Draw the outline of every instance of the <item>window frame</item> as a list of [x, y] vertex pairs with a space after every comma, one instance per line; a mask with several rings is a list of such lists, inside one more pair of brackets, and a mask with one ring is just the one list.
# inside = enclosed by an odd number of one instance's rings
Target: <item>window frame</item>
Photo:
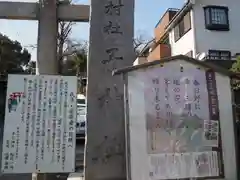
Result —
[[[228, 31], [230, 30], [229, 21], [229, 8], [226, 6], [216, 6], [212, 5], [210, 6], [206, 6], [202, 9], [204, 9], [205, 25], [205, 28], [209, 30], [224, 31]], [[212, 11], [213, 9], [222, 10], [224, 10], [224, 14], [226, 19], [226, 24], [219, 24], [213, 23], [212, 15]]]
[[178, 23], [174, 28], [174, 41], [177, 42], [181, 37], [179, 32], [180, 32], [179, 28], [180, 30], [179, 25]]
[[[208, 58], [211, 60], [231, 60], [231, 51], [223, 50], [218, 50], [210, 49], [208, 52]], [[223, 58], [226, 56], [221, 56], [222, 53], [228, 53], [227, 59]], [[217, 53], [218, 55], [219, 56], [215, 56], [215, 57], [210, 54], [213, 53]]]
[[[174, 31], [174, 41], [176, 42], [183, 37], [186, 33], [192, 29], [191, 15], [191, 11], [188, 11], [178, 22], [174, 27], [173, 29]], [[189, 28], [185, 29], [186, 26], [185, 25], [186, 16], [189, 16]], [[176, 31], [178, 31], [177, 34], [176, 36]]]

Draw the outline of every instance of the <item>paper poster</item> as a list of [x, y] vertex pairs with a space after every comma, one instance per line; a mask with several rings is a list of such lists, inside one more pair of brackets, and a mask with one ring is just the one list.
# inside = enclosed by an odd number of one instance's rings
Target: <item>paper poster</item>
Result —
[[211, 140], [204, 138], [207, 132], [211, 132], [211, 138], [215, 135], [218, 136], [218, 130], [213, 132], [214, 129], [207, 131], [205, 119], [209, 119], [209, 108], [205, 105], [208, 101], [208, 96], [206, 84], [206, 77], [205, 72], [199, 71], [194, 72], [175, 72], [174, 76], [164, 72], [162, 77], [153, 77], [146, 82], [146, 90], [145, 95], [146, 119], [148, 146], [148, 153], [161, 153], [184, 152], [194, 152], [202, 149], [207, 150], [218, 145], [218, 139], [209, 141]]
[[219, 136], [220, 132], [219, 115], [216, 88], [214, 85], [214, 73], [207, 73], [196, 68], [186, 70], [182, 72], [181, 68], [173, 73], [167, 68], [156, 68], [146, 73], [144, 77], [145, 95], [145, 101], [147, 140], [147, 151], [153, 168], [149, 175], [159, 179], [177, 179], [193, 177], [202, 177], [219, 176], [218, 163], [218, 152], [213, 151], [213, 147], [219, 148]]
[[149, 158], [150, 169], [149, 176], [152, 179], [179, 179], [192, 177], [193, 178], [208, 177], [213, 176], [211, 177], [215, 177], [219, 175], [218, 168], [217, 156], [217, 152], [211, 151], [207, 152], [203, 152], [187, 153], [180, 153], [162, 154], [158, 154], [150, 155]]

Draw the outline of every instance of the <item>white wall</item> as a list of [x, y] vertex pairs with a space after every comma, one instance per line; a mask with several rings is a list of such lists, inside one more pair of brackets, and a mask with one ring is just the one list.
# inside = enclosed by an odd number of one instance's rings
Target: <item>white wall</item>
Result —
[[[196, 36], [196, 45], [197, 53], [202, 52], [204, 52], [208, 54], [208, 50], [210, 49], [221, 50], [226, 50], [231, 51], [232, 55], [232, 56], [236, 53], [240, 52], [240, 21], [239, 17], [240, 13], [239, 10], [240, 4], [240, 0], [195, 0], [196, 3], [193, 7], [194, 16], [194, 20]], [[204, 10], [203, 7], [207, 5], [212, 5], [227, 6], [229, 9], [229, 17], [230, 31], [211, 31], [206, 29], [205, 26]]]
[[135, 61], [133, 63], [134, 67], [136, 65], [142, 64], [148, 62], [146, 57], [137, 57]]
[[[183, 36], [177, 41], [175, 43], [174, 33], [174, 29], [171, 30], [169, 34], [169, 39], [171, 47], [171, 55], [173, 56], [182, 54], [183, 55], [187, 54], [188, 52], [193, 51], [193, 57], [195, 57], [194, 38], [194, 29], [192, 25], [191, 31], [190, 29], [184, 36]], [[193, 20], [192, 11], [191, 12], [191, 24], [193, 25], [192, 20]]]

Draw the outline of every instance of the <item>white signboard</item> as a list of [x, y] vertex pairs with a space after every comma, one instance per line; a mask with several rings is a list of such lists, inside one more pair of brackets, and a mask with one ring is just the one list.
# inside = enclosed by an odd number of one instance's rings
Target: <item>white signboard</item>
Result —
[[8, 80], [8, 85], [6, 103], [6, 109], [2, 158], [2, 173], [28, 173], [39, 172], [43, 173], [66, 172], [71, 172], [75, 171], [75, 139], [76, 103], [77, 79], [76, 77], [59, 76], [44, 76], [22, 75], [9, 75]]
[[[144, 175], [143, 179], [159, 179], [163, 180], [170, 179], [176, 179], [212, 177], [220, 177], [222, 172], [221, 161], [221, 145], [219, 144], [220, 130], [218, 100], [215, 78], [215, 73], [211, 71], [207, 71], [193, 67], [183, 67], [177, 64], [167, 64], [162, 67], [159, 66], [141, 71], [129, 73], [128, 82], [129, 110], [129, 120], [132, 166], [133, 162], [138, 172], [146, 172], [148, 177]], [[137, 156], [145, 160], [143, 165], [141, 167], [141, 160], [137, 160]]]

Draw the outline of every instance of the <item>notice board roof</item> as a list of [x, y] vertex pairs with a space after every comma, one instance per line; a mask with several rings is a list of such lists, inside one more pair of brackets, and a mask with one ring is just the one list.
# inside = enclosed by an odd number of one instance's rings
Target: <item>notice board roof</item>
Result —
[[178, 56], [167, 57], [169, 58], [164, 58], [160, 60], [157, 60], [150, 62], [134, 66], [124, 67], [126, 68], [117, 69], [113, 71], [113, 75], [125, 74], [126, 73], [137, 70], [147, 68], [153, 66], [178, 60], [183, 60], [195, 65], [203, 67], [208, 69], [212, 69], [212, 70], [221, 74], [227, 76], [234, 78], [240, 79], [240, 74], [232, 72], [227, 69], [217, 65], [208, 61], [201, 61], [197, 59], [192, 58], [187, 56], [181, 55], [176, 55]]

